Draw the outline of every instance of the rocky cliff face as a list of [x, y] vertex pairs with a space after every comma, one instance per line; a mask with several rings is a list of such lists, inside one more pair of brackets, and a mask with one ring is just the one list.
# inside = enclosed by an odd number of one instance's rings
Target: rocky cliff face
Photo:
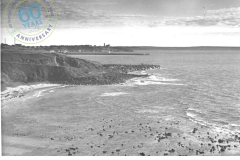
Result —
[[150, 65], [103, 65], [97, 62], [89, 61], [77, 58], [73, 58], [62, 54], [50, 53], [27, 53], [19, 51], [9, 52], [3, 49], [1, 57], [1, 65], [2, 69], [1, 74], [1, 84], [4, 86], [8, 86], [15, 82], [29, 83], [34, 82], [47, 82], [61, 84], [94, 85], [112, 84], [121, 83], [128, 79], [140, 76], [140, 75], [127, 74], [129, 71], [151, 69], [149, 68], [157, 68], [160, 66]]

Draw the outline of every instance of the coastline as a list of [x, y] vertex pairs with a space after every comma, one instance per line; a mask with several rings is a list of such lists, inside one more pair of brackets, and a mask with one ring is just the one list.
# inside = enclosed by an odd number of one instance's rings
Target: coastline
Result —
[[19, 98], [23, 96], [27, 93], [34, 90], [39, 89], [47, 88], [52, 87], [56, 87], [61, 86], [61, 84], [57, 84], [43, 83], [34, 83], [26, 85], [21, 85], [14, 87], [6, 87], [6, 89], [2, 91], [1, 92], [1, 103], [3, 103], [7, 101], [15, 98]]
[[[113, 156], [119, 155], [136, 156], [193, 156], [197, 155], [202, 156], [213, 156], [240, 155], [239, 151], [240, 135], [239, 133], [232, 134], [218, 131], [213, 128], [193, 122], [185, 117], [174, 117], [170, 115], [161, 115], [156, 105], [149, 108], [127, 105], [129, 99], [125, 105], [119, 106], [113, 104], [120, 99], [125, 98], [130, 94], [117, 90], [113, 87], [99, 86], [89, 86], [81, 85], [62, 90], [57, 89], [51, 92], [52, 88], [48, 86], [49, 89], [42, 89], [39, 83], [41, 90], [34, 92], [35, 97], [24, 102], [24, 99], [18, 98], [14, 101], [7, 102], [7, 105], [12, 106], [1, 111], [4, 119], [3, 128], [3, 155], [37, 155], [41, 156], [46, 155], [52, 156], [56, 155], [69, 156], [79, 155], [92, 156], [102, 156], [106, 155]], [[99, 96], [106, 101], [98, 101]], [[41, 96], [41, 91], [48, 93]]]
[[[45, 95], [42, 97], [41, 93], [46, 91], [50, 93], [52, 89], [63, 86], [61, 84], [37, 83], [39, 84], [22, 85], [15, 87], [9, 87], [0, 94], [9, 95], [5, 98], [12, 97], [17, 97], [13, 101], [7, 101], [11, 99], [5, 99], [6, 106], [15, 106], [17, 103], [17, 107], [7, 107], [2, 110], [5, 121], [5, 128], [3, 134], [3, 147], [4, 145], [3, 155], [90, 155], [96, 155], [100, 156], [107, 155], [112, 155], [159, 156], [192, 156], [196, 155], [213, 156], [239, 155], [240, 145], [240, 133], [227, 133], [208, 126], [206, 126], [183, 117], [159, 116], [155, 106], [152, 109], [128, 108], [123, 109], [109, 104], [105, 105], [95, 100], [98, 104], [82, 106], [82, 104], [70, 101], [65, 97], [72, 93], [71, 99], [77, 99], [82, 96], [89, 103], [95, 101], [88, 95], [97, 88], [105, 88], [105, 85], [76, 85], [77, 89], [72, 88], [59, 98], [60, 92], [55, 91], [51, 94]], [[101, 97], [105, 98], [109, 97], [128, 96], [128, 93], [119, 92], [107, 93], [100, 94]], [[128, 74], [142, 76], [151, 76], [144, 70], [133, 71], [131, 67]], [[38, 89], [42, 89], [33, 93], [34, 99], [28, 99], [26, 102], [25, 99], [17, 98], [23, 96], [27, 93]], [[34, 126], [33, 128], [25, 127], [27, 128], [15, 129], [11, 128], [12, 125], [23, 126], [21, 125]], [[61, 114], [69, 118], [62, 120]], [[27, 116], [24, 112], [24, 109], [29, 112]], [[72, 103], [79, 107], [70, 106]], [[126, 119], [126, 114], [130, 117]], [[117, 64], [117, 68], [121, 67]], [[80, 88], [81, 92], [77, 92]], [[74, 94], [76, 98], [72, 97]], [[58, 133], [64, 133], [63, 135]]]
[[[23, 85], [23, 84], [15, 86], [16, 87], [7, 87], [2, 91], [1, 92], [1, 103], [2, 103], [15, 98], [19, 98], [23, 96], [27, 93], [29, 92], [37, 89], [41, 89], [53, 87], [59, 87], [64, 85], [65, 86], [67, 84], [63, 84], [45, 83], [38, 83], [34, 82], [36, 83], [31, 83], [27, 85]], [[128, 73], [128, 75], [133, 75], [133, 77], [125, 80], [125, 82], [121, 82], [116, 84], [115, 83], [107, 84], [102, 84], [105, 85], [119, 85], [137, 77], [146, 76], [151, 76], [149, 75], [144, 72], [148, 70], [139, 70], [137, 71], [133, 71]], [[94, 85], [98, 85], [96, 84], [91, 84]], [[153, 70], [155, 69], [151, 69], [149, 70]], [[84, 84], [87, 85], [89, 84]]]
[[97, 62], [76, 58], [70, 57], [63, 54], [49, 53], [30, 54], [24, 52], [22, 53], [16, 53], [18, 52], [10, 53], [6, 52], [2, 53], [2, 76], [1, 82], [3, 87], [7, 87], [16, 82], [21, 83], [29, 83], [38, 82], [43, 83], [48, 82], [53, 84], [76, 85], [106, 85], [122, 83], [129, 79], [136, 77], [143, 76], [139, 75], [129, 74], [129, 72], [136, 71], [152, 69], [161, 67], [158, 65], [143, 64], [133, 65], [125, 64], [127, 65], [117, 64], [101, 64]]
[[[63, 84], [59, 83], [60, 84], [50, 83], [35, 82], [33, 83], [32, 83], [24, 85], [25, 84], [18, 85], [14, 87], [5, 87], [5, 89], [1, 91], [1, 101], [2, 103], [11, 99], [15, 98], [19, 98], [23, 96], [27, 93], [34, 90], [39, 89], [53, 87], [58, 87], [67, 84]], [[120, 85], [123, 83], [125, 83], [132, 79], [139, 77], [149, 77], [150, 75], [151, 74], [147, 74], [145, 71], [158, 69], [161, 67], [152, 66], [150, 65], [146, 68], [139, 70], [138, 65], [118, 65], [117, 64], [112, 66], [116, 68], [110, 68], [113, 69], [117, 68], [120, 71], [119, 66], [123, 67], [121, 68], [122, 72], [124, 72], [131, 77], [126, 79], [125, 78], [124, 82], [105, 84], [91, 84], [94, 85]], [[107, 68], [112, 65], [106, 65]], [[87, 84], [82, 84], [85, 85], [89, 85]]]
[[[15, 87], [7, 88], [4, 92], [4, 110], [2, 107], [3, 131], [3, 155], [86, 155], [119, 155], [154, 156], [158, 155], [163, 156], [171, 156], [202, 155], [211, 156], [240, 155], [240, 132], [233, 133], [229, 132], [195, 121], [185, 114], [185, 109], [183, 114], [178, 114], [177, 108], [165, 105], [160, 102], [157, 107], [151, 103], [154, 99], [144, 105], [145, 94], [138, 98], [137, 94], [148, 87], [142, 87], [138, 91], [138, 87], [132, 87], [132, 91], [125, 83], [123, 87], [114, 87], [114, 85], [136, 78], [138, 80], [130, 84], [142, 85], [163, 84], [161, 81], [166, 81], [165, 85], [178, 85], [177, 79], [164, 79], [160, 80], [153, 76], [149, 79], [149, 74], [143, 71], [154, 68], [154, 65], [125, 65], [115, 64], [103, 65], [84, 60], [74, 59], [69, 59], [63, 56], [53, 54], [52, 59], [39, 58], [40, 60], [29, 57], [16, 60], [14, 65], [9, 59], [6, 65], [6, 71], [11, 79], [17, 78], [10, 72], [14, 69], [22, 69], [26, 78], [22, 80], [30, 81], [43, 80], [38, 84], [22, 85]], [[45, 84], [47, 78], [56, 76], [61, 73], [62, 79], [51, 79], [51, 84]], [[66, 87], [66, 89], [58, 89], [63, 84], [80, 84], [73, 87]], [[158, 88], [163, 94], [167, 94], [162, 88]], [[71, 77], [78, 78], [79, 74], [84, 76], [76, 80]], [[176, 82], [177, 83], [167, 83], [167, 81]], [[63, 75], [62, 72], [68, 70]]]

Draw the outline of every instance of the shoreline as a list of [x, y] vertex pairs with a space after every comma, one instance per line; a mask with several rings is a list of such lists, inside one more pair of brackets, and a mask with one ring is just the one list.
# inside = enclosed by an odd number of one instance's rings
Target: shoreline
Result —
[[[60, 86], [65, 85], [71, 85], [71, 84], [57, 83], [50, 83], [38, 82], [34, 82], [24, 85], [25, 84], [18, 85], [14, 87], [4, 87], [6, 88], [2, 91], [1, 92], [1, 103], [10, 100], [14, 98], [19, 98], [23, 96], [27, 93], [34, 90], [44, 88]], [[144, 69], [140, 70], [137, 69], [133, 71], [134, 67], [134, 66], [126, 73], [125, 74], [130, 77], [124, 79], [124, 82], [105, 84], [72, 84], [73, 85], [82, 85], [87, 86], [92, 85], [90, 86], [97, 85], [122, 85], [120, 84], [125, 83], [128, 81], [137, 77], [146, 76], [146, 77], [150, 76], [149, 74], [145, 73], [145, 71], [158, 69], [161, 67], [157, 68]], [[113, 67], [126, 66], [128, 67], [132, 65], [117, 65]], [[124, 73], [127, 69], [125, 67]], [[105, 65], [108, 67], [110, 66]]]
[[[230, 156], [239, 155], [240, 145], [240, 133], [227, 133], [217, 130], [210, 126], [205, 126], [198, 123], [194, 122], [187, 118], [181, 117], [161, 116], [157, 114], [159, 112], [152, 112], [143, 108], [130, 108], [126, 106], [124, 110], [110, 104], [105, 105], [93, 100], [84, 101], [95, 105], [85, 105], [78, 102], [67, 101], [66, 96], [59, 99], [57, 95], [62, 93], [50, 94], [42, 99], [41, 93], [53, 89], [50, 87], [61, 87], [61, 84], [56, 84], [38, 83], [40, 84], [23, 85], [13, 88], [7, 88], [6, 93], [15, 93], [17, 90], [26, 93], [38, 89], [42, 89], [35, 92], [35, 97], [42, 100], [35, 100], [25, 101], [18, 97], [16, 101], [11, 101], [7, 102], [13, 106], [17, 104], [17, 108], [13, 107], [2, 110], [5, 121], [4, 123], [5, 129], [3, 133], [3, 155], [70, 155], [93, 155], [99, 156], [110, 155], [114, 155], [145, 156], [149, 155], [154, 156], [193, 156], [197, 155], [202, 156]], [[76, 99], [80, 97], [87, 97], [94, 89], [94, 85], [91, 85], [90, 90], [78, 91], [74, 89], [66, 90], [65, 96], [71, 94], [71, 97]], [[137, 71], [130, 74], [146, 74], [145, 71]], [[102, 97], [106, 98], [112, 95], [104, 93]], [[12, 125], [17, 125], [19, 129], [11, 128]], [[78, 85], [84, 88], [89, 87], [86, 85]], [[126, 95], [119, 92], [116, 96], [121, 95]], [[62, 118], [63, 113], [68, 118]], [[30, 127], [24, 128], [25, 125], [34, 127]], [[13, 111], [18, 109], [18, 113]], [[52, 146], [48, 147], [51, 142]], [[125, 117], [128, 113], [128, 118]], [[75, 92], [79, 94], [71, 93]]]
[[[186, 118], [180, 116], [176, 117], [165, 115], [159, 115], [158, 112], [153, 112], [156, 108], [149, 109], [136, 107], [130, 108], [129, 105], [119, 107], [112, 104], [99, 102], [92, 99], [87, 100], [95, 89], [93, 85], [90, 90], [78, 90], [71, 88], [64, 93], [60, 92], [43, 97], [40, 96], [38, 100], [33, 99], [28, 102], [20, 100], [16, 101], [11, 101], [10, 104], [17, 104], [18, 108], [7, 108], [2, 111], [4, 119], [3, 144], [3, 155], [21, 155], [32, 156], [30, 155], [69, 156], [102, 156], [106, 155], [111, 156], [174, 156], [229, 156], [240, 155], [240, 134], [231, 134], [217, 131], [210, 127], [195, 123]], [[110, 96], [113, 100], [115, 98], [109, 94], [100, 92], [96, 94], [102, 93], [104, 99]], [[79, 98], [76, 102], [68, 99], [63, 98], [70, 94], [73, 100]], [[117, 96], [125, 96], [122, 94], [114, 95]], [[86, 89], [89, 86], [81, 86]], [[61, 94], [61, 99], [58, 95]]]
[[56, 84], [44, 83], [40, 83], [40, 82], [36, 84], [35, 85], [36, 81], [34, 84], [22, 85], [21, 85], [14, 87], [6, 87], [6, 89], [2, 91], [1, 92], [1, 103], [3, 103], [12, 99], [19, 98], [23, 96], [27, 93], [34, 90], [38, 89], [42, 89], [45, 88], [61, 86], [63, 84]]

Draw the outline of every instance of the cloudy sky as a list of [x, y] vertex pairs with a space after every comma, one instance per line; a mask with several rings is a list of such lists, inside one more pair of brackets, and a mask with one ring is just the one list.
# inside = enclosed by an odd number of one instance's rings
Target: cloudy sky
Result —
[[[101, 45], [104, 43], [108, 43], [114, 46], [240, 46], [240, 0], [70, 0], [53, 0], [58, 12], [58, 24], [53, 34], [49, 38], [39, 45], [63, 44], [70, 45], [80, 45], [84, 44]], [[2, 28], [2, 41], [6, 36], [9, 40], [9, 44], [12, 41], [6, 32], [6, 28]], [[1, 3], [2, 13], [5, 6], [4, 0]]]

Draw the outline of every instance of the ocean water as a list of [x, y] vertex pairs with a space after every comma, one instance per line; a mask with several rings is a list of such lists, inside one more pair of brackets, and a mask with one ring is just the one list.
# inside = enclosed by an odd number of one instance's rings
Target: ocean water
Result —
[[149, 78], [137, 78], [130, 80], [123, 84], [105, 87], [99, 87], [99, 91], [91, 98], [100, 104], [115, 106], [126, 108], [133, 109], [136, 114], [149, 114], [153, 117], [163, 117], [166, 119], [175, 119], [181, 117], [200, 124], [213, 128], [217, 131], [236, 132], [240, 133], [240, 51], [143, 51], [152, 55], [148, 56], [74, 56], [77, 57], [109, 64], [138, 64], [142, 63], [153, 64], [157, 64], [161, 65], [161, 69], [139, 72], [142, 74], [150, 74]]

